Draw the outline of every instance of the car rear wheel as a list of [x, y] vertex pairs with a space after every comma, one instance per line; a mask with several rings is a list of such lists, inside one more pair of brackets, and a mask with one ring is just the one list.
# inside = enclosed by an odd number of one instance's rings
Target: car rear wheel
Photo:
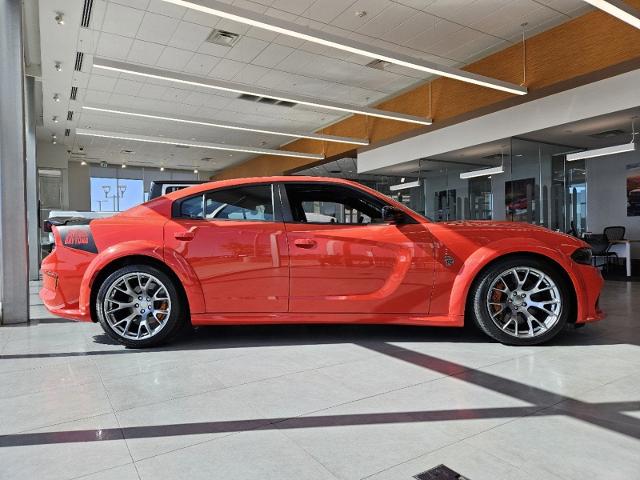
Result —
[[564, 327], [570, 314], [571, 306], [569, 288], [564, 278], [557, 269], [543, 261], [533, 258], [522, 257], [502, 260], [497, 262], [484, 271], [474, 283], [471, 299], [475, 321], [482, 331], [499, 342], [512, 345], [533, 345], [545, 342], [556, 336]]
[[97, 316], [104, 331], [112, 338], [128, 347], [149, 347], [158, 345], [166, 341], [176, 334], [186, 322], [183, 314], [184, 310], [180, 296], [171, 278], [159, 269], [146, 265], [133, 265], [118, 269], [106, 278], [99, 288], [96, 305]]

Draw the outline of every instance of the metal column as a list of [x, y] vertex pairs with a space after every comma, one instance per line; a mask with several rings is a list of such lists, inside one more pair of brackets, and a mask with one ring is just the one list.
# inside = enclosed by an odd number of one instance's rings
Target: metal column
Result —
[[28, 322], [29, 308], [27, 221], [25, 182], [25, 141], [22, 24], [22, 2], [18, 0], [0, 0], [0, 81], [0, 325]]

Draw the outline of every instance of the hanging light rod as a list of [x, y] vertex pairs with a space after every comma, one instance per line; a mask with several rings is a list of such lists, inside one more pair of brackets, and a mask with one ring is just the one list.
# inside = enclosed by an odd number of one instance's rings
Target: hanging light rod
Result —
[[273, 91], [243, 84], [210, 79], [182, 73], [172, 72], [164, 70], [94, 57], [93, 68], [123, 73], [199, 87], [229, 92], [259, 96], [321, 108], [382, 118], [404, 122], [425, 125], [431, 125], [432, 121], [428, 118], [393, 112], [367, 107], [362, 107], [355, 105], [332, 102], [304, 96], [297, 96], [282, 92]]
[[622, 1], [618, 0], [583, 0], [586, 2], [603, 11], [636, 28], [640, 29], [640, 11], [634, 8]]
[[265, 155], [270, 155], [319, 160], [323, 160], [325, 155], [319, 154], [313, 154], [282, 150], [278, 150], [220, 144], [195, 141], [187, 141], [171, 138], [140, 135], [122, 133], [89, 129], [76, 129], [76, 135], [124, 140], [189, 147], [226, 151], [250, 153]]
[[267, 134], [297, 138], [303, 138], [322, 141], [360, 145], [370, 145], [367, 140], [329, 135], [309, 133], [290, 132], [252, 127], [228, 122], [222, 123], [207, 121], [191, 117], [172, 117], [155, 114], [156, 113], [135, 111], [94, 106], [82, 106], [83, 110], [120, 115], [132, 116], [134, 117], [168, 121], [219, 128]]
[[399, 183], [401, 184], [390, 185], [389, 189], [392, 191], [397, 191], [405, 189], [420, 187], [420, 182], [421, 181], [417, 180], [415, 181], [407, 182]]
[[566, 155], [566, 161], [575, 161], [583, 159], [594, 158], [608, 155], [612, 155], [639, 150], [637, 143], [630, 143], [595, 149], [572, 153]]
[[360, 55], [377, 59], [427, 73], [439, 75], [466, 82], [515, 94], [522, 95], [527, 93], [527, 89], [522, 86], [458, 69], [441, 65], [351, 40], [269, 16], [223, 3], [215, 0], [162, 0], [166, 2], [248, 25], [301, 39], [310, 42]]
[[504, 169], [502, 165], [497, 167], [494, 167], [482, 169], [466, 172], [460, 173], [460, 179], [466, 179], [492, 175], [504, 173]]

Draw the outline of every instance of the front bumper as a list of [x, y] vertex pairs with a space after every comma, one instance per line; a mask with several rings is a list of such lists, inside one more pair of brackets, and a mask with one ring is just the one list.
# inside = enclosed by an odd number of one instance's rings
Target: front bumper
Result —
[[600, 296], [604, 281], [600, 272], [597, 268], [587, 265], [576, 264], [575, 271], [581, 285], [576, 286], [577, 313], [576, 322], [578, 324], [588, 323], [598, 321], [606, 318], [606, 314], [600, 307], [599, 302]]

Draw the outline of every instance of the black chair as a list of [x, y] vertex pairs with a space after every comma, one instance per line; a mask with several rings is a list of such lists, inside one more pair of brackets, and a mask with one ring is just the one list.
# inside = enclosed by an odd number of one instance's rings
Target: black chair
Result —
[[[617, 253], [610, 251], [614, 241], [623, 240], [625, 235], [626, 230], [624, 226], [611, 226], [605, 228], [602, 235], [594, 235], [584, 239], [591, 245], [593, 256], [594, 266], [599, 267], [605, 267], [607, 270], [610, 263], [610, 258], [618, 259]], [[598, 257], [605, 258], [605, 263], [598, 266], [597, 259]]]

